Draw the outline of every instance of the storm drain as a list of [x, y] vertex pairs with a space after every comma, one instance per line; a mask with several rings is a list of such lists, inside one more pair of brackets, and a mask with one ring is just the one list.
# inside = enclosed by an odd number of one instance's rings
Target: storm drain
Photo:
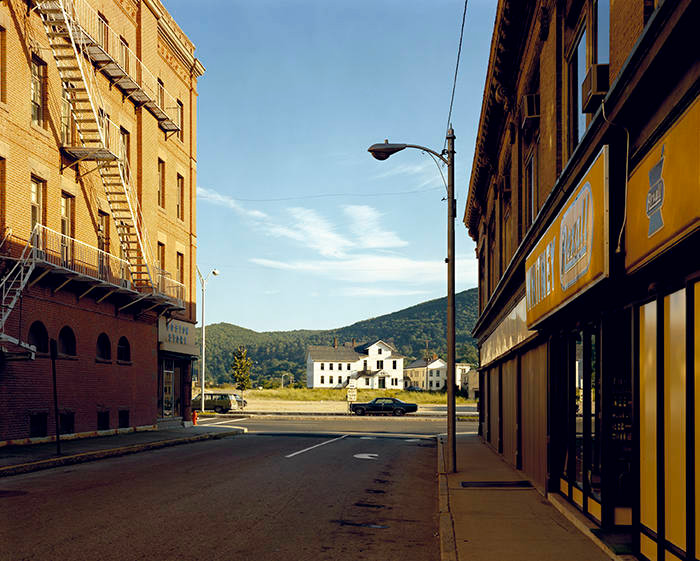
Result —
[[369, 508], [373, 508], [377, 509], [384, 508], [384, 505], [380, 505], [368, 503], [358, 502], [354, 504], [356, 505], [354, 506]]
[[370, 523], [362, 523], [354, 522], [343, 520], [337, 520], [333, 522], [336, 522], [343, 526], [364, 527], [368, 528], [381, 529], [387, 529], [389, 526], [385, 525]]
[[365, 490], [367, 493], [374, 494], [384, 494], [385, 492], [384, 490], [372, 489], [367, 489]]
[[461, 482], [461, 486], [465, 488], [532, 488], [530, 481], [524, 480], [518, 480], [514, 481], [465, 481]]

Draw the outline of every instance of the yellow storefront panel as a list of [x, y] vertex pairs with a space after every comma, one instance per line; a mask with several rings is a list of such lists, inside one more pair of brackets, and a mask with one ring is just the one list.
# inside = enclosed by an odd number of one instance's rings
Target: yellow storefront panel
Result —
[[665, 525], [666, 539], [682, 550], [686, 548], [686, 358], [686, 304], [685, 289], [664, 297], [664, 409], [665, 505]]
[[667, 550], [665, 552], [665, 561], [685, 561], [668, 550]]
[[640, 534], [640, 551], [642, 555], [651, 561], [657, 561], [658, 557], [657, 552], [657, 545], [655, 541], [654, 541], [644, 534]]
[[700, 434], [700, 281], [694, 284], [694, 378], [695, 382], [694, 386], [695, 390], [695, 459], [694, 463], [695, 467], [695, 515], [696, 537], [700, 537]]
[[526, 259], [526, 309], [527, 327], [532, 328], [539, 322], [601, 280], [608, 276], [608, 238], [608, 147], [604, 146], [563, 207]]
[[657, 531], [657, 434], [656, 427], [657, 417], [656, 394], [656, 385], [657, 351], [656, 347], [657, 327], [657, 319], [656, 302], [652, 301], [639, 309], [639, 332], [640, 404], [640, 523], [655, 532]]
[[654, 146], [630, 175], [628, 185], [625, 265], [628, 272], [637, 269], [661, 252], [673, 245], [700, 226], [700, 97], [691, 106]]
[[569, 484], [566, 480], [562, 479], [560, 479], [560, 490], [564, 495], [568, 496], [569, 492]]
[[594, 517], [600, 522], [602, 520], [601, 515], [601, 505], [590, 497], [588, 499], [588, 513]]
[[583, 508], [583, 494], [581, 490], [577, 487], [576, 486], [572, 486], [572, 497], [574, 501], [579, 507]]

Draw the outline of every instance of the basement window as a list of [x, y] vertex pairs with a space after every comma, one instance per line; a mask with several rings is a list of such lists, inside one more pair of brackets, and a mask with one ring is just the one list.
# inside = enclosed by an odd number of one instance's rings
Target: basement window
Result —
[[97, 411], [97, 430], [108, 430], [110, 427], [110, 415], [108, 410], [104, 411]]
[[130, 425], [130, 414], [129, 410], [123, 409], [124, 410], [119, 410], [118, 415], [118, 424], [119, 428], [128, 428]]
[[29, 434], [30, 438], [41, 437], [46, 437], [48, 433], [47, 429], [48, 425], [48, 414], [45, 412], [30, 413], [30, 429]]

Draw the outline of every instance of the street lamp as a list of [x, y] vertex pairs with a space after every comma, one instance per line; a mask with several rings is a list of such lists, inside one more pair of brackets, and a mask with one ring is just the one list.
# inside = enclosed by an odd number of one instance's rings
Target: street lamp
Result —
[[218, 276], [220, 272], [216, 269], [212, 269], [206, 276], [203, 276], [199, 268], [195, 267], [201, 284], [202, 297], [201, 304], [202, 339], [201, 344], [202, 345], [201, 354], [202, 358], [201, 363], [201, 408], [202, 414], [205, 410], [204, 388], [205, 384], [205, 348], [205, 296], [206, 284], [210, 275]]
[[405, 144], [394, 144], [386, 142], [372, 145], [368, 150], [376, 160], [385, 160], [394, 154], [406, 148], [415, 148], [429, 153], [440, 159], [448, 168], [447, 197], [448, 216], [447, 227], [447, 301], [447, 435], [450, 463], [448, 472], [456, 472], [456, 439], [455, 376], [455, 259], [454, 255], [456, 206], [454, 196], [454, 144], [455, 136], [451, 125], [446, 134], [447, 148], [440, 153], [419, 145]]

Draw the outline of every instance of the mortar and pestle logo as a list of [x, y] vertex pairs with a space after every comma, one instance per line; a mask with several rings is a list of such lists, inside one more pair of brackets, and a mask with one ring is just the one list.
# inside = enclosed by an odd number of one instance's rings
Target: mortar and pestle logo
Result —
[[656, 233], [663, 228], [664, 224], [661, 214], [661, 209], [664, 199], [664, 182], [662, 176], [662, 172], [664, 160], [664, 155], [665, 145], [662, 147], [660, 160], [649, 170], [649, 181], [650, 187], [647, 195], [646, 208], [646, 214], [649, 219], [648, 237], [652, 237]]

